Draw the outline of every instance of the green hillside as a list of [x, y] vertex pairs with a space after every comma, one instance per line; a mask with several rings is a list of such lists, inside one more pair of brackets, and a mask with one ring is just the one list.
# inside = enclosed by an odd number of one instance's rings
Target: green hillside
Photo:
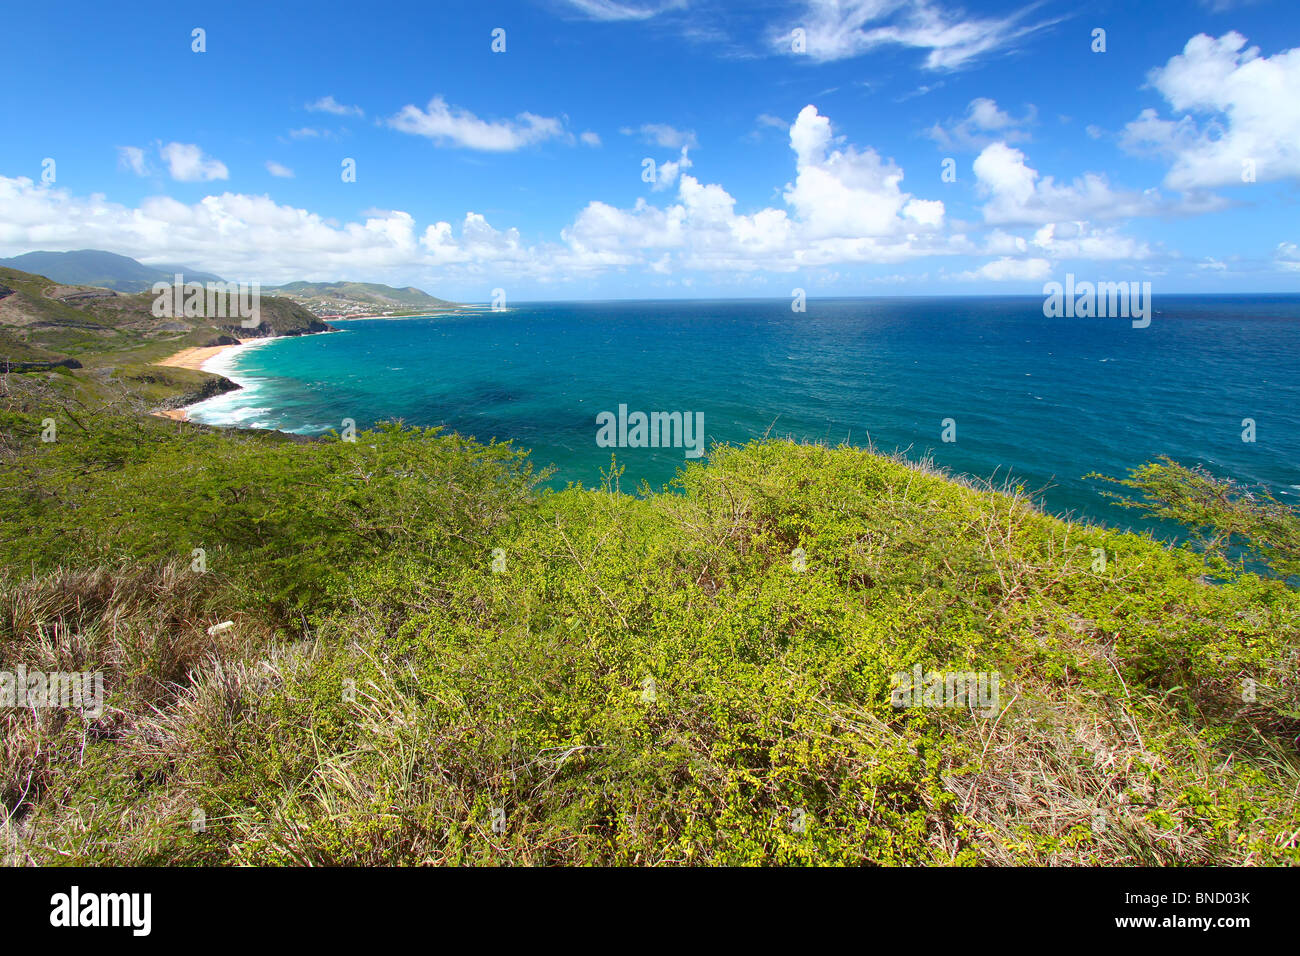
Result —
[[[151, 364], [184, 348], [232, 342], [236, 339], [326, 331], [331, 328], [289, 300], [262, 296], [260, 308], [261, 325], [255, 329], [242, 328], [239, 318], [154, 317], [152, 293], [126, 294], [102, 288], [65, 285], [37, 275], [0, 267], [0, 368], [46, 366], [40, 373], [62, 393], [84, 403], [120, 402], [138, 410], [180, 406], [214, 386], [218, 377], [188, 370], [158, 367]], [[23, 382], [13, 381], [15, 391], [22, 390]]]
[[283, 295], [302, 305], [317, 315], [347, 314], [357, 312], [408, 312], [456, 309], [458, 304], [428, 294], [414, 287], [396, 288], [376, 283], [346, 282], [319, 283], [295, 282], [283, 286], [268, 288], [265, 292], [270, 295]]
[[[1295, 737], [1300, 731], [1300, 598], [1264, 560], [1253, 574], [1213, 556], [1039, 514], [1017, 490], [986, 491], [868, 451], [770, 442], [712, 450], [709, 464], [688, 464], [675, 492], [633, 497], [616, 488], [547, 492], [515, 449], [395, 426], [296, 444], [279, 435], [223, 432], [139, 417], [89, 416], [38, 400], [58, 439], [44, 443], [40, 417], [0, 412], [0, 524], [25, 533], [0, 537], [0, 659], [6, 667], [104, 673], [104, 712], [0, 710], [0, 799], [9, 820], [7, 862], [29, 864], [951, 864], [1128, 865], [1300, 863]], [[1197, 523], [1224, 519], [1295, 565], [1298, 519], [1281, 511], [1260, 522], [1262, 502], [1167, 468], [1140, 480], [1148, 493], [1210, 492]], [[997, 673], [1002, 691], [991, 707], [893, 706], [895, 673]]]

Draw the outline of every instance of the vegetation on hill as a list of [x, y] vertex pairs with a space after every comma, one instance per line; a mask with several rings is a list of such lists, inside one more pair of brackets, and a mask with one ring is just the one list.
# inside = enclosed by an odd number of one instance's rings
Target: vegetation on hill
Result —
[[[1043, 516], [1015, 489], [981, 489], [870, 451], [775, 442], [712, 449], [709, 464], [688, 464], [671, 493], [623, 495], [613, 465], [603, 488], [546, 491], [519, 450], [392, 424], [344, 440], [216, 431], [149, 418], [56, 412], [57, 441], [42, 441], [42, 379], [28, 375], [27, 393], [0, 415], [0, 669], [103, 670], [107, 703], [97, 719], [54, 710], [0, 710], [0, 838], [9, 863], [257, 864], [602, 863], [1150, 864], [1299, 863], [1300, 597], [1284, 578], [1295, 559], [1296, 515], [1269, 510], [1266, 526], [1231, 517], [1252, 511], [1241, 488], [1157, 462], [1131, 479], [1147, 504], [1178, 518], [1213, 485], [1220, 499], [1195, 515], [1266, 539], [1248, 570], [1226, 556]], [[925, 671], [998, 673], [1001, 692], [995, 709], [892, 706], [891, 677], [919, 665]]]
[[[149, 411], [185, 405], [229, 384], [213, 375], [152, 364], [185, 348], [234, 342], [238, 338], [327, 332], [331, 327], [288, 300], [264, 296], [260, 300], [260, 326], [252, 329], [242, 328], [240, 318], [153, 315], [153, 293], [124, 294], [101, 288], [63, 285], [38, 275], [0, 268], [0, 374], [15, 367], [42, 373], [45, 403], [56, 400], [83, 410]], [[15, 378], [10, 389], [11, 404], [32, 391]], [[222, 294], [213, 299], [218, 312], [233, 313]]]
[[457, 304], [428, 294], [413, 287], [397, 288], [375, 283], [348, 282], [315, 283], [309, 282], [295, 282], [286, 285], [267, 289], [268, 294], [288, 297], [316, 315], [338, 315], [354, 313], [397, 312], [406, 313], [457, 308]]

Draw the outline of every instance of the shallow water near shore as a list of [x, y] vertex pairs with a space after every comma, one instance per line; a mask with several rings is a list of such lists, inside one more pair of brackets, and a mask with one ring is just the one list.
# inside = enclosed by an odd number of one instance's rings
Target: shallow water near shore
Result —
[[[1045, 319], [1040, 297], [809, 300], [806, 314], [792, 313], [789, 300], [609, 302], [513, 304], [509, 312], [337, 323], [341, 333], [277, 339], [231, 350], [204, 366], [244, 386], [189, 409], [194, 421], [318, 434], [354, 419], [360, 429], [385, 418], [444, 427], [483, 440], [510, 440], [532, 451], [535, 464], [558, 466], [552, 484], [597, 484], [613, 450], [626, 470], [620, 486], [630, 492], [644, 479], [657, 490], [687, 461], [684, 448], [600, 448], [596, 420], [600, 412], [703, 412], [707, 441], [742, 442], [765, 435], [906, 450], [910, 458], [931, 454], [938, 465], [997, 483], [1013, 476], [1055, 513], [1071, 512], [1118, 526], [1142, 526], [1131, 513], [1106, 503], [1088, 472], [1119, 475], [1162, 454], [1267, 488], [1287, 502], [1300, 502], [1300, 296], [1157, 296], [1149, 328], [1135, 329], [1127, 318]], [[1244, 419], [1255, 421], [1255, 442], [1242, 441]], [[944, 442], [945, 419], [954, 421], [956, 442]]]

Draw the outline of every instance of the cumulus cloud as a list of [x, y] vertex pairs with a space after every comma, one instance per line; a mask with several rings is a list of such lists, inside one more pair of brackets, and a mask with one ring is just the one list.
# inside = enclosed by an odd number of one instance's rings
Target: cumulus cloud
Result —
[[229, 178], [227, 167], [220, 161], [206, 156], [197, 145], [172, 142], [160, 147], [159, 153], [173, 179], [182, 182], [200, 182], [216, 180], [225, 180]]
[[872, 149], [857, 150], [850, 146], [835, 148], [829, 119], [819, 114], [814, 106], [803, 108], [790, 131], [790, 144], [796, 155], [797, 180], [785, 192], [784, 199], [798, 214], [810, 238], [825, 238], [894, 235], [914, 225], [937, 226], [943, 221], [943, 204], [939, 201], [916, 200], [899, 188], [904, 172], [891, 161], [885, 161]]
[[1291, 242], [1281, 242], [1275, 251], [1274, 262], [1281, 269], [1300, 272], [1300, 246]]
[[1209, 197], [1194, 197], [1175, 204], [1165, 201], [1155, 189], [1138, 192], [1113, 189], [1104, 175], [1087, 173], [1069, 183], [1057, 183], [1052, 176], [1041, 176], [1037, 170], [1027, 165], [1025, 153], [998, 141], [983, 149], [973, 163], [977, 189], [986, 200], [982, 210], [985, 221], [991, 224], [1043, 224], [1057, 222], [1144, 216], [1165, 212], [1195, 212], [1218, 208], [1223, 204]]
[[1152, 252], [1148, 244], [1123, 235], [1114, 229], [1098, 229], [1086, 222], [1048, 223], [1037, 230], [1028, 245], [1054, 259], [1080, 259], [1098, 261], [1121, 260], [1142, 260], [1150, 257]]
[[600, 137], [598, 134], [592, 131], [585, 131], [579, 135], [580, 140], [584, 145], [595, 148], [602, 145]]
[[736, 200], [720, 184], [706, 184], [693, 176], [679, 172], [676, 202], [662, 209], [640, 199], [632, 209], [620, 209], [601, 202], [589, 203], [563, 235], [576, 253], [628, 265], [654, 250], [654, 268], [665, 272], [672, 262], [686, 268], [752, 271], [765, 268], [779, 271], [844, 262], [894, 262], [925, 254], [946, 254], [957, 250], [941, 235], [945, 209], [941, 201], [918, 198], [901, 189], [902, 170], [869, 148], [858, 149], [836, 137], [829, 120], [810, 105], [803, 109], [789, 129], [789, 143], [795, 155], [795, 179], [783, 191], [786, 208], [764, 208], [750, 214], [736, 211]]
[[1149, 73], [1149, 80], [1177, 115], [1177, 119], [1163, 119], [1155, 109], [1147, 109], [1126, 126], [1120, 143], [1132, 153], [1165, 156], [1172, 164], [1165, 178], [1166, 186], [1182, 190], [1242, 183], [1244, 166], [1251, 163], [1258, 182], [1300, 177], [1300, 47], [1262, 58], [1258, 47], [1245, 48], [1247, 39], [1232, 31], [1217, 39], [1201, 34], [1188, 41], [1183, 52]]
[[[226, 166], [220, 161], [206, 156], [198, 145], [173, 142], [165, 145], [158, 143], [154, 144], [157, 152], [172, 179], [183, 182], [198, 182], [229, 179], [229, 174]], [[145, 149], [133, 146], [118, 147], [119, 167], [130, 170], [140, 176], [151, 176], [154, 171], [148, 161]]]
[[1029, 106], [1024, 117], [1017, 118], [1000, 109], [994, 100], [987, 98], [977, 98], [969, 103], [965, 117], [959, 121], [949, 121], [947, 126], [936, 122], [926, 134], [942, 147], [974, 151], [982, 148], [998, 140], [1009, 143], [1027, 140], [1030, 136], [1021, 128], [1032, 122], [1036, 112], [1033, 106]]
[[675, 183], [680, 172], [694, 166], [688, 155], [688, 147], [682, 146], [678, 159], [666, 161], [657, 164], [655, 179], [652, 186], [652, 191], [660, 191], [670, 189]]
[[558, 269], [574, 275], [592, 266], [559, 245], [525, 246], [516, 230], [495, 230], [480, 213], [468, 212], [457, 229], [442, 221], [419, 232], [414, 217], [403, 211], [374, 211], [361, 220], [342, 223], [265, 197], [222, 192], [188, 204], [163, 196], [150, 197], [135, 208], [111, 202], [101, 195], [78, 197], [63, 189], [42, 188], [30, 179], [0, 177], [0, 256], [38, 249], [108, 248], [147, 262], [183, 262], [233, 278], [271, 283], [302, 279], [336, 279], [341, 275], [366, 275], [407, 282], [413, 271], [437, 269], [437, 277], [511, 274], [547, 278]]
[[[984, 254], [991, 259], [970, 276], [991, 280], [1036, 278], [1052, 258], [1141, 258], [1150, 253], [1146, 246], [1075, 216], [1056, 215], [1059, 207], [1075, 207], [1088, 190], [1068, 191], [1069, 202], [1059, 201], [1057, 186], [1027, 167], [1017, 150], [985, 152], [978, 171], [991, 205], [1016, 214], [989, 218], [1037, 227], [1028, 237], [995, 227], [981, 244], [949, 229], [944, 202], [907, 192], [902, 168], [870, 147], [850, 144], [812, 104], [800, 111], [788, 131], [793, 170], [778, 203], [747, 209], [721, 184], [697, 177], [686, 148], [659, 169], [670, 172], [671, 188], [658, 204], [643, 196], [628, 207], [597, 200], [583, 206], [555, 241], [527, 242], [517, 229], [498, 227], [474, 210], [460, 218], [420, 225], [404, 210], [365, 212], [355, 221], [342, 222], [261, 196], [224, 192], [188, 204], [166, 196], [152, 196], [132, 208], [96, 195], [83, 197], [24, 178], [0, 178], [0, 255], [43, 249], [110, 248], [148, 262], [183, 262], [234, 278], [270, 282], [358, 275], [405, 284], [422, 275], [452, 280], [483, 276], [485, 283], [516, 275], [557, 282], [614, 269], [640, 268], [664, 276], [695, 270], [751, 275], [857, 264], [896, 263], [929, 256]], [[1279, 263], [1300, 262], [1292, 244], [1276, 254]], [[1037, 222], [1044, 209], [1054, 216]]]
[[979, 57], [1011, 46], [1057, 21], [1026, 22], [1035, 4], [1001, 17], [967, 17], [960, 10], [946, 8], [934, 0], [806, 0], [801, 17], [769, 33], [769, 41], [776, 52], [792, 53], [792, 30], [799, 27], [806, 31], [806, 55], [821, 62], [860, 56], [883, 46], [895, 45], [928, 51], [922, 65], [931, 70], [950, 70], [962, 67]]
[[293, 170], [273, 160], [268, 160], [265, 165], [268, 172], [273, 176], [280, 178], [294, 178], [294, 174]]
[[1009, 257], [1004, 257], [987, 263], [975, 270], [959, 273], [956, 278], [972, 280], [1011, 281], [1031, 281], [1045, 279], [1051, 272], [1051, 265], [1048, 260], [1041, 258], [1018, 259]]
[[332, 95], [328, 95], [306, 105], [307, 110], [315, 112], [325, 112], [335, 115], [364, 117], [364, 111], [358, 106], [349, 106], [338, 103]]
[[437, 143], [474, 150], [504, 152], [511, 151], [564, 135], [564, 127], [559, 119], [540, 116], [529, 112], [520, 113], [514, 120], [485, 121], [467, 110], [449, 106], [442, 96], [432, 98], [424, 110], [409, 104], [387, 121], [389, 126], [400, 131], [425, 137]]
[[184, 261], [220, 274], [267, 280], [288, 280], [310, 274], [323, 277], [358, 267], [381, 267], [409, 262], [416, 248], [411, 219], [405, 212], [338, 226], [314, 213], [273, 202], [269, 197], [224, 193], [186, 204], [166, 196], [149, 197], [133, 208], [109, 201], [101, 195], [78, 197], [65, 190], [41, 190], [28, 179], [0, 177], [0, 247], [9, 250], [107, 248], [147, 261]]

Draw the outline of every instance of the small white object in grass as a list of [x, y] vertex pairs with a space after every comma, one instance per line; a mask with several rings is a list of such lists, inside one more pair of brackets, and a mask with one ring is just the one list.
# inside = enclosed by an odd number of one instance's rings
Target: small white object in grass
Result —
[[208, 628], [207, 632], [208, 636], [215, 636], [226, 631], [234, 626], [234, 621], [225, 621]]

